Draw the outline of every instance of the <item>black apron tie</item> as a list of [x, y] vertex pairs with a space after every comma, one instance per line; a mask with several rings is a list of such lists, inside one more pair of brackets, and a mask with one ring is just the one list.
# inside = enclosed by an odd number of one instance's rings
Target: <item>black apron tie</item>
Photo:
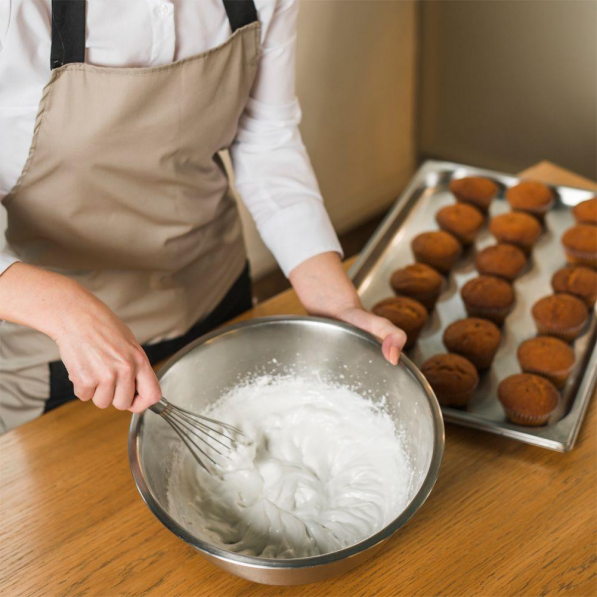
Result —
[[222, 0], [230, 23], [233, 34], [238, 29], [242, 27], [258, 20], [256, 8], [253, 0]]
[[58, 68], [68, 63], [85, 62], [85, 20], [86, 0], [52, 0], [52, 34], [50, 59], [52, 69]]
[[[70, 63], [83, 63], [85, 59], [85, 20], [86, 0], [52, 0], [52, 35], [50, 61], [52, 70]], [[258, 20], [257, 11], [253, 0], [223, 0], [224, 7], [233, 33], [234, 31]]]

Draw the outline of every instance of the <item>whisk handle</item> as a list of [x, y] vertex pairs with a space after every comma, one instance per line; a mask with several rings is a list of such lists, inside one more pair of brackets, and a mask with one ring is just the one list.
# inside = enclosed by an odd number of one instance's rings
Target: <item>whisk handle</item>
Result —
[[158, 402], [149, 407], [150, 408], [148, 409], [157, 414], [161, 414], [169, 405], [169, 403], [163, 396]]

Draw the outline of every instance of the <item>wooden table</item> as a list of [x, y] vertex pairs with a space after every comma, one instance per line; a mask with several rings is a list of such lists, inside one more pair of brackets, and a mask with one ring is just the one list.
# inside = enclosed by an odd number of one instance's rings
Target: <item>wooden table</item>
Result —
[[[157, 596], [227, 596], [271, 595], [348, 596], [399, 595], [597, 595], [597, 506], [597, 405], [593, 399], [576, 448], [569, 454], [560, 454], [481, 432], [448, 426], [445, 456], [437, 484], [426, 504], [375, 559], [337, 579], [308, 587], [281, 588], [256, 585], [228, 575], [204, 561], [195, 551], [166, 530], [141, 501], [129, 472], [126, 445], [129, 416], [116, 410], [101, 411], [86, 403], [71, 403], [0, 438], [1, 469], [0, 592], [3, 596], [84, 595], [107, 597], [148, 595]], [[544, 162], [523, 174], [556, 183], [597, 188], [594, 184]], [[301, 312], [295, 296], [289, 291], [256, 307], [244, 317]]]

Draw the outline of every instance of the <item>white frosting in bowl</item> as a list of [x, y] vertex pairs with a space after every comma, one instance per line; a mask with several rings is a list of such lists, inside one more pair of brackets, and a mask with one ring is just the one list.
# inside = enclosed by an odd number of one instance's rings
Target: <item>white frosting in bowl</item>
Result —
[[216, 474], [210, 474], [199, 466], [185, 447], [181, 446], [173, 461], [168, 487], [169, 508], [174, 518], [206, 542], [241, 554], [270, 558], [298, 558], [333, 552], [364, 540], [384, 527], [401, 513], [409, 502], [412, 471], [392, 419], [384, 410], [349, 388], [293, 377], [275, 378], [264, 376], [227, 394], [203, 414], [239, 427], [253, 442], [252, 446], [239, 448]]

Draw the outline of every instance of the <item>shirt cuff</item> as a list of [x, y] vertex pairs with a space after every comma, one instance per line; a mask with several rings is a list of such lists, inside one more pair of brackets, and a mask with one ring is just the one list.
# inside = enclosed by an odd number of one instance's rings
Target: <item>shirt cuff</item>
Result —
[[293, 269], [308, 259], [316, 255], [327, 252], [336, 252], [343, 258], [343, 252], [331, 222], [323, 204], [320, 200], [308, 198], [285, 208], [267, 220], [259, 229], [261, 237], [276, 259], [287, 278]]
[[9, 267], [15, 263], [21, 260], [6, 253], [0, 252], [0, 275], [6, 271]]

